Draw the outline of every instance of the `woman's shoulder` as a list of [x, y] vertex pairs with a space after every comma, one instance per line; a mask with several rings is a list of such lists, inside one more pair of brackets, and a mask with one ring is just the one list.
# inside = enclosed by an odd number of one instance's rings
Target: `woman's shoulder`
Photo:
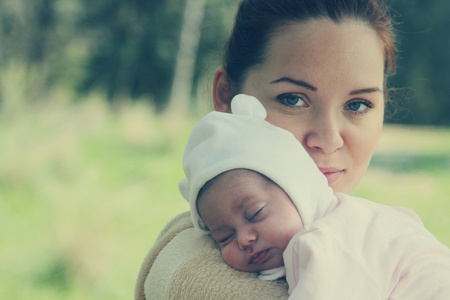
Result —
[[154, 299], [166, 299], [169, 294], [175, 299], [288, 299], [286, 280], [278, 280], [269, 282], [258, 279], [254, 273], [241, 272], [231, 268], [224, 263], [217, 248], [210, 237], [193, 228], [189, 212], [176, 216], [163, 230], [142, 264], [141, 270], [136, 284], [135, 295], [135, 300]]

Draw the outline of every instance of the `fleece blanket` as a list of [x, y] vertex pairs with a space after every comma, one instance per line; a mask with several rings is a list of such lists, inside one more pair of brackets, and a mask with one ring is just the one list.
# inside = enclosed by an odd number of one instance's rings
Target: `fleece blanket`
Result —
[[148, 253], [142, 264], [135, 287], [135, 300], [194, 299], [288, 299], [288, 286], [284, 279], [273, 281], [264, 281], [257, 279], [256, 274], [241, 272], [231, 268], [224, 263], [217, 248], [211, 238], [201, 233], [193, 227], [189, 212], [185, 212], [172, 219], [160, 233], [155, 243]]

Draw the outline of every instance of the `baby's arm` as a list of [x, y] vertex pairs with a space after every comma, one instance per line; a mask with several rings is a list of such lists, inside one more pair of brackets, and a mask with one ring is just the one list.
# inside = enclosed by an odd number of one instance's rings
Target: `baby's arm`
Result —
[[289, 287], [289, 299], [308, 299], [312, 300], [327, 299], [344, 299], [348, 300], [373, 299], [388, 299], [383, 295], [379, 285], [371, 275], [371, 271], [365, 269], [365, 265], [352, 256], [349, 252], [330, 236], [320, 230], [317, 229], [303, 234], [300, 233], [295, 236], [286, 249], [284, 254], [284, 258], [287, 274], [286, 276]]
[[415, 242], [415, 245], [407, 245], [409, 248], [399, 265], [400, 272], [399, 279], [392, 293], [390, 299], [422, 299], [445, 300], [450, 299], [450, 251], [447, 247], [436, 240], [432, 239], [422, 239], [418, 237]]

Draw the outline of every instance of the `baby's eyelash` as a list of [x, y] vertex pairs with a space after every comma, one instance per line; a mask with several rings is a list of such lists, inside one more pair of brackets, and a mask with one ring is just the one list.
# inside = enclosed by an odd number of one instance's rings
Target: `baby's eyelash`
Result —
[[225, 246], [231, 242], [234, 236], [234, 234], [230, 234], [230, 235], [223, 238], [219, 240], [220, 241], [215, 240], [219, 247], [221, 247]]
[[265, 205], [263, 205], [252, 215], [248, 218], [249, 222], [257, 222], [262, 220], [265, 216], [265, 211], [264, 213]]

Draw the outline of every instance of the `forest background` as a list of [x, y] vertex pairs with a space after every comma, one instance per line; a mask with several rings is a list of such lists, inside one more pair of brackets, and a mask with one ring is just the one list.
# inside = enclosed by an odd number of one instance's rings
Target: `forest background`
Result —
[[[21, 89], [27, 102], [46, 101], [57, 90], [65, 92], [65, 96], [72, 101], [80, 101], [93, 93], [100, 94], [113, 104], [124, 100], [145, 101], [151, 103], [159, 112], [169, 107], [171, 99], [181, 112], [196, 112], [199, 104], [210, 95], [204, 88], [210, 84], [211, 74], [219, 64], [224, 42], [230, 31], [237, 0], [170, 0], [164, 1], [134, 0], [130, 1], [112, 0], [89, 1], [85, 0], [0, 0], [0, 77], [2, 83], [13, 73], [21, 72]], [[387, 122], [420, 125], [450, 125], [450, 77], [450, 17], [450, 5], [448, 1], [390, 0], [397, 26], [398, 43], [398, 72], [390, 81], [390, 87], [402, 89], [392, 95], [399, 103], [400, 113]], [[2, 86], [0, 95], [1, 103], [17, 100], [8, 99]]]
[[[224, 42], [230, 31], [238, 0], [96, 0], [0, 0], [0, 295], [5, 299], [128, 299], [132, 297], [134, 284], [141, 262], [162, 228], [176, 214], [189, 208], [179, 195], [176, 183], [182, 178], [181, 157], [187, 136], [195, 121], [210, 109], [211, 77], [219, 64]], [[365, 177], [354, 193], [378, 202], [411, 207], [419, 214], [427, 228], [450, 247], [450, 116], [450, 1], [390, 0], [397, 21], [398, 49], [398, 71], [390, 80], [393, 100], [398, 104], [398, 113], [387, 120], [382, 139]]]

